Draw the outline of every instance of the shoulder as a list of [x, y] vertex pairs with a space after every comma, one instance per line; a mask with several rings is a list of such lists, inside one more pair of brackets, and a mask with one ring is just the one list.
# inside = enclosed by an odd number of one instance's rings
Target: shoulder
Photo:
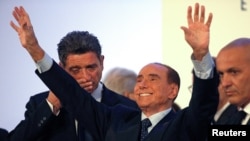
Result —
[[43, 91], [45, 92], [41, 92], [34, 95], [30, 97], [29, 101], [27, 102], [26, 106], [31, 104], [32, 105], [37, 105], [46, 100], [47, 96], [48, 98], [49, 91]]
[[114, 106], [118, 104], [122, 104], [126, 106], [132, 107], [138, 109], [137, 103], [134, 101], [126, 97], [114, 92], [103, 85], [103, 89], [102, 102], [103, 103], [109, 106]]
[[49, 93], [49, 91], [43, 91], [45, 92], [41, 92], [34, 95], [29, 98], [32, 99], [38, 99], [36, 100], [40, 99], [44, 99], [47, 98], [47, 97]]

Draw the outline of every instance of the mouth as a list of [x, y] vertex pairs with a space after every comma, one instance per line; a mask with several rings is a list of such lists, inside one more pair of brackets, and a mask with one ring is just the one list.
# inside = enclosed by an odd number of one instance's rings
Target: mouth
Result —
[[225, 92], [227, 96], [231, 96], [235, 93], [232, 91], [227, 91]]
[[151, 93], [143, 93], [139, 94], [140, 97], [144, 97], [152, 95]]

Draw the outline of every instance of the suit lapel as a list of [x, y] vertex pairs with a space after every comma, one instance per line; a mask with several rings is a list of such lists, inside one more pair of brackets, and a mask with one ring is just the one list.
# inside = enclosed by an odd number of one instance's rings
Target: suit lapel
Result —
[[119, 138], [116, 138], [120, 141], [126, 141], [133, 140], [131, 141], [139, 140], [140, 130], [140, 122], [139, 122], [133, 126], [130, 127], [125, 130], [118, 133]]
[[176, 115], [176, 113], [172, 110], [171, 109], [170, 113], [169, 113], [161, 120], [159, 122], [152, 130], [145, 139], [145, 141], [152, 141], [153, 139], [156, 140], [161, 140], [162, 137], [169, 123], [169, 121], [171, 121]]
[[102, 96], [101, 103], [103, 103], [109, 106], [113, 106], [117, 104], [118, 104], [117, 100], [115, 99], [111, 93], [111, 91], [109, 91], [103, 84]]
[[105, 140], [112, 140], [125, 141], [134, 140], [132, 141], [137, 141], [139, 140], [140, 130], [140, 123], [141, 115], [139, 114], [133, 118], [128, 119], [130, 120], [124, 121], [119, 121], [123, 124], [117, 128], [120, 128], [117, 130], [114, 128], [109, 128], [112, 130], [108, 130], [106, 136]]
[[214, 123], [217, 124], [222, 124], [222, 125], [227, 123], [228, 121], [232, 116], [233, 115], [236, 113], [237, 113], [238, 110], [236, 106], [232, 105], [229, 105], [224, 111], [221, 115], [219, 119]]

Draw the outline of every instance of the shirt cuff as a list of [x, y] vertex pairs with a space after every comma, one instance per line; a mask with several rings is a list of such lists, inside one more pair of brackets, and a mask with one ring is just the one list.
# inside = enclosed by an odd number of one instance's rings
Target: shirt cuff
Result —
[[59, 110], [55, 112], [54, 107], [46, 98], [46, 101], [48, 104], [52, 112], [57, 116], [59, 115], [60, 111], [61, 110]]
[[36, 66], [40, 74], [41, 73], [46, 72], [47, 71], [51, 68], [53, 63], [53, 60], [46, 52], [44, 56], [42, 59], [42, 60], [37, 61]]
[[201, 79], [208, 79], [213, 77], [213, 69], [215, 65], [214, 60], [210, 54], [209, 51], [202, 59], [201, 61], [195, 60], [194, 59], [193, 54], [191, 57], [192, 62], [194, 66], [194, 71], [196, 76]]

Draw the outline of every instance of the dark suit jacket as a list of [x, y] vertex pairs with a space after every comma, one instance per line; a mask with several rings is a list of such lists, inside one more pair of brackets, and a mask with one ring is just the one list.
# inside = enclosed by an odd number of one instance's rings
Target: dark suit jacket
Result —
[[[217, 121], [212, 124], [217, 125], [233, 125], [235, 124], [234, 121], [236, 117], [238, 112], [239, 112], [237, 106], [230, 104], [223, 112], [220, 117]], [[246, 125], [250, 125], [250, 121], [249, 119]]]
[[[79, 140], [76, 134], [75, 122], [75, 118], [64, 108], [61, 109], [59, 115], [55, 116], [51, 111], [46, 101], [48, 95], [48, 91], [32, 96], [29, 101], [26, 105], [25, 119], [21, 121], [15, 129], [11, 133], [9, 138], [13, 141], [77, 141]], [[108, 89], [103, 85], [102, 100], [100, 102], [109, 106], [113, 106], [119, 104], [123, 104], [131, 107], [138, 108], [135, 102]], [[85, 141], [89, 141], [93, 140], [90, 133], [85, 130], [83, 126], [78, 126], [78, 128], [81, 128], [81, 134], [82, 138], [85, 138]], [[88, 114], [83, 111], [83, 113]]]
[[[66, 110], [70, 112], [72, 116], [77, 118], [80, 124], [84, 125], [88, 130], [94, 136], [96, 141], [139, 141], [140, 129], [141, 111], [130, 108], [120, 105], [110, 108], [97, 102], [79, 86], [77, 82], [54, 62], [50, 70], [40, 74], [37, 70], [36, 72], [43, 81], [57, 96], [63, 103], [66, 108]], [[216, 111], [218, 103], [218, 93], [217, 89], [218, 83], [218, 77], [214, 77], [213, 79], [204, 80], [194, 77], [194, 84], [192, 97], [188, 108], [182, 110], [176, 114], [172, 111], [163, 118], [153, 129], [146, 138], [147, 141], [159, 141], [163, 140], [172, 141], [201, 141], [206, 139], [207, 131], [208, 127], [210, 124]]]
[[230, 104], [222, 113], [217, 121], [212, 124], [220, 125], [224, 125], [228, 123], [230, 118], [235, 114], [238, 112], [237, 106]]
[[8, 131], [6, 129], [0, 128], [0, 141], [8, 141]]

